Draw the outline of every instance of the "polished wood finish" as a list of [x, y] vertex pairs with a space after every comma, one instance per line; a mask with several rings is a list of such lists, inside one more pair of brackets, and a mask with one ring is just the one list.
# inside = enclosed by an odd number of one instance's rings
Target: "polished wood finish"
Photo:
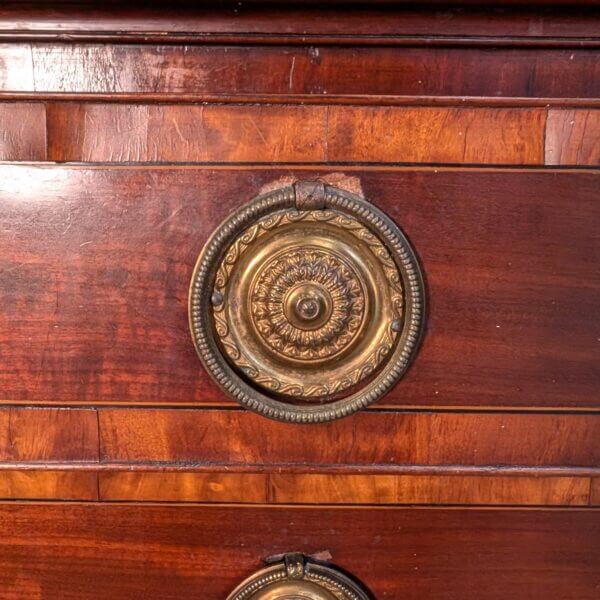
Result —
[[269, 501], [269, 475], [262, 473], [236, 473], [126, 472], [102, 472], [98, 473], [99, 496], [101, 500], [110, 501], [126, 500], [130, 501], [221, 502], [265, 503]]
[[98, 475], [93, 471], [27, 470], [14, 470], [0, 469], [0, 500], [68, 500], [91, 501], [98, 500]]
[[[519, 1], [519, 11], [499, 10], [491, 5], [474, 7], [466, 12], [463, 7], [449, 8], [449, 0], [444, 0], [444, 10], [427, 11], [413, 7], [396, 12], [373, 4], [340, 14], [339, 10], [320, 1], [317, 9], [306, 3], [299, 5], [271, 5], [269, 11], [264, 5], [254, 10], [246, 6], [200, 8], [193, 6], [165, 11], [163, 6], [151, 6], [148, 1], [137, 7], [113, 5], [52, 2], [52, 6], [6, 2], [0, 10], [0, 30], [8, 35], [54, 36], [72, 40], [76, 36], [90, 38], [105, 33], [119, 38], [134, 33], [145, 39], [159, 31], [162, 38], [178, 40], [187, 34], [196, 34], [196, 40], [205, 39], [198, 36], [239, 35], [296, 37], [300, 43], [313, 36], [336, 41], [336, 36], [357, 36], [364, 42], [382, 35], [388, 43], [393, 37], [422, 36], [428, 41], [435, 36], [453, 37], [465, 36], [469, 42], [485, 36], [497, 36], [496, 43], [506, 43], [507, 39], [520, 38], [521, 43], [541, 38], [545, 42], [558, 38], [598, 38], [599, 14], [595, 11], [570, 10], [542, 11], [526, 7]], [[585, 2], [569, 2], [572, 8]]]
[[37, 160], [101, 162], [363, 162], [412, 162], [498, 164], [600, 165], [598, 144], [599, 110], [520, 109], [404, 107], [373, 108], [345, 107], [144, 105], [52, 102], [0, 104], [0, 112], [7, 126], [3, 132], [0, 156], [6, 160]]
[[87, 104], [65, 104], [48, 105], [48, 158], [55, 161], [114, 162], [326, 162], [326, 107], [234, 106], [167, 106]]
[[57, 161], [112, 162], [409, 162], [505, 164], [542, 164], [544, 160], [544, 132], [546, 112], [541, 109], [414, 108], [298, 107], [256, 106], [159, 106], [63, 103], [48, 105], [48, 158]]
[[509, 477], [495, 476], [448, 476], [336, 475], [320, 474], [271, 474], [272, 500], [277, 503], [298, 503], [319, 504], [323, 503], [346, 504], [442, 504], [528, 505], [556, 505], [587, 506], [590, 499], [590, 480], [585, 477], [555, 477], [535, 478], [520, 476]]
[[0, 103], [0, 160], [6, 161], [15, 160], [28, 160], [33, 161], [46, 159], [46, 113], [45, 106], [40, 103]]
[[[388, 468], [398, 465], [450, 466], [455, 465], [483, 466], [506, 465], [550, 467], [554, 466], [595, 467], [600, 463], [600, 447], [595, 442], [600, 435], [600, 420], [594, 415], [577, 415], [466, 413], [413, 413], [364, 411], [350, 418], [325, 424], [303, 426], [299, 436], [297, 426], [268, 420], [252, 413], [235, 410], [101, 409], [99, 413], [101, 461], [111, 463], [180, 463], [220, 464], [224, 467], [265, 466], [298, 466], [320, 468], [350, 465], [354, 468]], [[222, 440], [236, 440], [225, 445]]]
[[6, 462], [35, 462], [50, 463], [64, 461], [93, 461], [97, 459], [99, 442], [96, 411], [89, 409], [58, 409], [40, 408], [36, 409], [18, 408], [0, 408], [0, 458]]
[[442, 504], [465, 505], [477, 504], [494, 505], [589, 506], [591, 481], [589, 477], [547, 476], [530, 477], [522, 475], [509, 476], [421, 475], [404, 475], [296, 473], [234, 474], [175, 472], [148, 472], [100, 471], [98, 475], [101, 500], [124, 501], [247, 502], [278, 504], [294, 503], [315, 504]]
[[390, 162], [504, 164], [543, 164], [543, 137], [546, 115], [542, 109], [466, 109], [444, 108], [373, 108], [333, 107], [329, 109], [328, 128], [328, 159], [334, 162], [386, 163]]
[[264, 162], [303, 163], [340, 162], [494, 164], [530, 164], [594, 166], [600, 164], [599, 136], [600, 110], [566, 109], [466, 107], [355, 106], [207, 105], [75, 103], [69, 102], [29, 103], [0, 103], [0, 113], [6, 124], [0, 154], [4, 160], [25, 161], [46, 159], [59, 162]]
[[545, 152], [545, 163], [549, 165], [585, 165], [596, 166], [600, 165], [600, 110], [550, 110], [547, 117]]
[[293, 550], [327, 559], [356, 576], [376, 598], [404, 598], [411, 600], [433, 597], [443, 600], [474, 596], [482, 600], [544, 598], [548, 600], [596, 600], [599, 563], [600, 521], [597, 510], [481, 510], [388, 508], [147, 506], [115, 505], [4, 505], [0, 507], [0, 586], [6, 598], [122, 599], [145, 596], [171, 600], [202, 594], [203, 599], [223, 599], [243, 579], [262, 566], [264, 558]]
[[590, 504], [596, 506], [600, 506], [600, 477], [595, 477], [597, 478], [592, 478], [591, 483], [591, 487]]
[[[274, 471], [281, 468], [298, 473], [319, 470], [334, 472], [404, 472], [409, 467], [426, 471], [435, 468], [439, 474], [466, 474], [476, 466], [480, 473], [545, 474], [559, 476], [561, 468], [572, 468], [562, 474], [570, 477], [583, 467], [590, 475], [597, 468], [599, 457], [593, 442], [598, 436], [599, 419], [594, 415], [556, 414], [388, 412], [366, 411], [352, 418], [321, 425], [302, 426], [303, 436], [291, 436], [290, 432], [298, 429], [293, 425], [273, 422], [243, 410], [82, 409], [0, 408], [1, 453], [4, 465], [41, 470], [46, 464], [50, 470], [80, 467], [90, 470], [120, 470], [120, 466], [149, 470], [158, 465], [201, 470], [210, 466], [212, 473]], [[236, 444], [223, 444], [221, 440], [235, 438]]]
[[563, 469], [563, 475], [548, 475], [541, 469], [534, 475], [518, 474], [463, 474], [457, 473], [443, 474], [444, 470], [435, 474], [317, 473], [285, 472], [237, 473], [189, 469], [165, 470], [148, 465], [117, 470], [116, 465], [87, 464], [78, 470], [67, 464], [59, 465], [60, 469], [46, 466], [42, 467], [14, 463], [13, 468], [0, 468], [0, 500], [35, 500], [156, 502], [278, 504], [300, 503], [307, 504], [451, 505], [526, 506], [585, 506], [598, 504], [597, 479], [578, 474], [565, 475], [573, 470]]
[[494, 49], [430, 47], [360, 47], [352, 48], [321, 46], [295, 47], [194, 45], [182, 47], [170, 45], [14, 43], [0, 46], [0, 58], [6, 67], [0, 71], [0, 92], [35, 92], [38, 97], [54, 92], [70, 93], [137, 94], [264, 94], [273, 95], [316, 94], [325, 99], [330, 95], [387, 95], [515, 97], [534, 98], [598, 98], [600, 94], [600, 72], [597, 50], [576, 48], [536, 49]]
[[[0, 166], [0, 201], [3, 207], [5, 236], [0, 237], [3, 359], [0, 398], [3, 402], [73, 403], [228, 404], [230, 399], [218, 391], [198, 362], [188, 331], [187, 314], [188, 285], [195, 260], [208, 235], [229, 213], [267, 185], [277, 186], [294, 176], [307, 178], [332, 172], [295, 169], [97, 168]], [[597, 173], [486, 171], [435, 169], [346, 169], [332, 180], [343, 186], [362, 186], [365, 195], [397, 221], [417, 251], [427, 280], [428, 324], [419, 354], [403, 380], [376, 406], [598, 408], [597, 341], [588, 324], [599, 318], [598, 270], [594, 268], [600, 230]]]

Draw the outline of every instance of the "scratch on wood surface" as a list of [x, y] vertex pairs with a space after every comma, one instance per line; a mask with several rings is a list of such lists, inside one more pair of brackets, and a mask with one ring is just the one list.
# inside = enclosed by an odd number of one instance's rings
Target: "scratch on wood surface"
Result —
[[295, 66], [295, 62], [296, 58], [295, 55], [292, 59], [290, 67], [289, 76], [289, 83], [288, 81], [289, 87], [289, 91], [292, 91], [293, 85], [293, 78]]
[[248, 120], [252, 125], [253, 126], [260, 137], [265, 146], [268, 146], [268, 143], [263, 133], [259, 127], [256, 123], [253, 117], [248, 117]]

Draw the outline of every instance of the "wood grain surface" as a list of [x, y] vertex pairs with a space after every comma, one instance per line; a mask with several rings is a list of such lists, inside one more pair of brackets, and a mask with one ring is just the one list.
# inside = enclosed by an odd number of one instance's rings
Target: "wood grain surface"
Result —
[[600, 164], [599, 134], [600, 110], [587, 109], [494, 108], [403, 106], [383, 107], [331, 106], [144, 104], [120, 104], [80, 102], [5, 102], [0, 104], [0, 159], [13, 161], [50, 160], [60, 162], [181, 162], [318, 163], [322, 162], [495, 164], [532, 165], [536, 164], [593, 166]]
[[103, 471], [98, 473], [99, 498], [104, 501], [116, 501], [120, 500], [135, 501], [208, 502], [231, 503], [266, 503], [270, 501], [269, 491], [270, 475], [265, 473], [215, 473], [187, 472], [109, 472]]
[[516, 37], [525, 40], [564, 38], [598, 38], [598, 24], [600, 19], [596, 13], [575, 8], [571, 10], [542, 11], [520, 6], [518, 10], [501, 10], [472, 7], [467, 11], [460, 7], [429, 11], [409, 7], [396, 12], [377, 6], [361, 7], [361, 11], [344, 11], [322, 4], [317, 8], [307, 5], [268, 8], [264, 6], [253, 8], [246, 4], [242, 10], [237, 7], [216, 6], [208, 8], [177, 7], [167, 13], [160, 7], [150, 6], [148, 2], [141, 6], [105, 6], [95, 2], [94, 7], [73, 3], [54, 2], [51, 6], [35, 3], [14, 3], [0, 7], [0, 31], [10, 34], [52, 34], [70, 39], [77, 35], [105, 33], [124, 36], [128, 33], [139, 33], [145, 39], [159, 31], [163, 39], [172, 33], [179, 37], [188, 33], [208, 35], [231, 34], [248, 37], [263, 34], [274, 36], [297, 37], [300, 44], [310, 35], [334, 40], [337, 35], [370, 37], [379, 36], [392, 37], [423, 36], [428, 40], [433, 36], [465, 36], [476, 39], [481, 36], [498, 36], [496, 43], [501, 43], [503, 39]]
[[216, 105], [166, 106], [58, 103], [48, 105], [48, 158], [55, 161], [114, 162], [325, 162], [327, 143], [326, 127], [327, 111], [326, 107], [276, 106], [220, 106]]
[[600, 98], [600, 69], [597, 51], [590, 49], [564, 48], [538, 50], [509, 48], [379, 47], [284, 46], [202, 45], [164, 45], [53, 43], [0, 44], [0, 92], [33, 92], [42, 99], [44, 93], [151, 94], [258, 94], [273, 95], [316, 94], [325, 98], [329, 95], [388, 95], [513, 97], [536, 98]]
[[600, 516], [597, 510], [485, 510], [396, 508], [246, 507], [4, 504], [0, 508], [0, 587], [3, 600], [60, 598], [77, 600], [151, 598], [166, 600], [201, 597], [205, 600], [222, 600], [240, 581], [262, 566], [263, 559], [292, 550], [326, 558], [362, 581], [376, 599], [420, 600], [425, 597], [447, 600], [458, 598], [499, 599], [596, 600], [600, 567]]
[[0, 461], [0, 500], [33, 500], [215, 503], [219, 504], [242, 503], [250, 504], [411, 505], [562, 506], [583, 507], [599, 503], [597, 492], [597, 478], [569, 473], [570, 469], [563, 469], [563, 475], [547, 475], [541, 469], [536, 475], [514, 474], [433, 474], [319, 473], [281, 472], [281, 467], [273, 472], [237, 472], [203, 471], [193, 467], [177, 470], [158, 470], [150, 465], [134, 470], [130, 467], [119, 470], [114, 466], [87, 463], [83, 469], [75, 469], [72, 464], [35, 466], [15, 463], [6, 469]]
[[0, 160], [4, 161], [21, 160], [37, 161], [46, 160], [46, 109], [43, 103], [0, 103]]
[[600, 464], [600, 446], [596, 443], [600, 435], [600, 418], [596, 415], [563, 414], [413, 413], [364, 411], [348, 418], [326, 424], [301, 426], [271, 421], [253, 413], [239, 410], [139, 409], [107, 409], [99, 410], [100, 461], [110, 463], [218, 464], [223, 466], [250, 467], [255, 466], [321, 468], [350, 465], [354, 468], [392, 468], [396, 465], [450, 466], [455, 465], [475, 466], [596, 467]]
[[275, 422], [241, 410], [95, 409], [12, 408], [0, 410], [0, 498], [210, 502], [406, 504], [587, 505], [596, 497], [590, 482], [600, 463], [597, 443], [600, 421], [597, 415], [564, 414], [365, 412], [333, 423], [301, 427], [303, 435], [295, 435], [299, 426]]
[[312, 474], [271, 474], [270, 479], [271, 499], [275, 503], [348, 504], [431, 504], [436, 505], [451, 504], [462, 505], [469, 504], [492, 505], [554, 505], [587, 506], [590, 501], [590, 480], [585, 477], [566, 477], [480, 476], [374, 475], [337, 475], [316, 473]]
[[591, 479], [591, 490], [590, 503], [591, 505], [600, 506], [600, 477], [596, 477]]
[[510, 164], [542, 164], [544, 160], [544, 132], [546, 113], [543, 109], [515, 109], [395, 107], [379, 108], [340, 107], [224, 106], [130, 105], [53, 103], [48, 105], [48, 159], [58, 161], [113, 162], [345, 162], [379, 163], [396, 162]]
[[100, 471], [98, 475], [100, 500], [118, 501], [253, 502], [275, 504], [357, 504], [390, 505], [409, 504], [440, 505], [497, 505], [588, 506], [590, 502], [590, 477], [540, 476], [532, 477], [521, 475], [508, 476], [420, 475], [335, 474], [325, 473], [272, 473], [252, 474], [184, 472], [152, 472]]
[[33, 462], [48, 463], [64, 461], [96, 461], [98, 457], [98, 432], [96, 411], [88, 409], [58, 409], [34, 408], [0, 408], [0, 459], [4, 462]]
[[[7, 403], [229, 404], [228, 398], [211, 382], [196, 356], [187, 327], [187, 295], [192, 269], [203, 244], [220, 221], [266, 186], [290, 177], [309, 178], [330, 173], [299, 169], [103, 168], [0, 166], [0, 205], [4, 219], [0, 248], [0, 328], [3, 368], [0, 372], [0, 399]], [[439, 169], [346, 169], [332, 179], [362, 191], [400, 225], [417, 251], [427, 283], [427, 327], [421, 348], [406, 376], [377, 406], [598, 408], [598, 337], [589, 326], [599, 319], [598, 243], [599, 211], [597, 174], [544, 171], [490, 171]]]
[[480, 109], [375, 107], [371, 108], [345, 107], [330, 107], [328, 117], [327, 157], [330, 161], [372, 163], [405, 162], [498, 164], [514, 164], [523, 165], [543, 163], [544, 132], [546, 113], [541, 109]]
[[[98, 476], [96, 472], [91, 471], [47, 470], [38, 470], [0, 469], [0, 499], [7, 500], [70, 500], [89, 501], [98, 500]], [[0, 598], [3, 594], [0, 590]]]
[[545, 163], [549, 165], [587, 165], [596, 166], [600, 165], [600, 110], [549, 110], [546, 127], [545, 156]]

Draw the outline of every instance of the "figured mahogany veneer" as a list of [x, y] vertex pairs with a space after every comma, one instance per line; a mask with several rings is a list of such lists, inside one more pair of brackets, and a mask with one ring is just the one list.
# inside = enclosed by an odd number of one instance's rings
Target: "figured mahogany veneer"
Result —
[[262, 566], [262, 559], [289, 551], [290, 547], [332, 562], [356, 576], [377, 599], [394, 598], [413, 600], [431, 597], [447, 600], [462, 597], [495, 600], [505, 597], [524, 598], [596, 600], [600, 551], [600, 521], [597, 510], [491, 510], [382, 508], [153, 506], [119, 505], [40, 505], [0, 506], [0, 588], [6, 598], [96, 600], [143, 597], [173, 600], [198, 597], [221, 600], [243, 579]]
[[600, 110], [523, 108], [413, 107], [274, 106], [113, 104], [101, 103], [22, 103], [0, 103], [0, 116], [5, 124], [0, 141], [0, 157], [5, 160], [24, 161], [28, 160], [124, 162], [258, 162], [313, 163], [340, 162], [422, 163], [566, 165], [594, 166], [600, 164]]
[[[50, 160], [96, 162], [313, 162], [409, 163], [413, 162], [503, 164], [543, 164], [545, 113], [543, 109], [435, 108], [309, 106], [196, 106], [88, 104], [57, 103], [47, 105], [48, 155]], [[582, 128], [581, 137], [593, 139], [593, 122], [589, 132]], [[585, 156], [592, 158], [596, 153], [591, 149]]]
[[0, 408], [0, 450], [4, 459], [0, 469], [0, 499], [118, 500], [281, 503], [290, 502], [323, 503], [546, 505], [586, 506], [599, 503], [593, 483], [600, 457], [590, 449], [599, 435], [596, 415], [378, 413], [372, 412], [324, 425], [304, 426], [305, 438], [292, 435], [296, 426], [271, 422], [243, 410], [213, 411], [149, 409], [34, 409]]
[[[187, 320], [188, 283], [199, 249], [220, 221], [264, 186], [284, 178], [326, 175], [330, 171], [180, 168], [96, 168], [0, 166], [0, 200], [4, 208], [4, 234], [0, 239], [3, 357], [0, 398], [1, 402], [218, 404], [229, 403], [200, 366], [191, 343]], [[417, 251], [427, 282], [428, 315], [421, 349], [404, 379], [377, 406], [518, 407], [598, 408], [599, 373], [595, 366], [598, 343], [590, 328], [600, 306], [595, 265], [599, 228], [598, 177], [597, 173], [481, 171], [424, 169], [345, 169], [347, 185], [362, 185], [365, 195], [397, 221]]]
[[113, 501], [211, 503], [284, 504], [288, 503], [350, 505], [415, 505], [566, 506], [577, 507], [600, 506], [599, 479], [581, 475], [511, 474], [397, 474], [281, 473], [222, 473], [217, 470], [198, 470], [189, 467], [169, 471], [150, 466], [132, 472], [130, 467], [119, 470], [114, 466], [87, 466], [75, 469], [49, 465], [43, 468], [21, 465], [11, 469], [0, 469], [0, 500], [14, 500]]

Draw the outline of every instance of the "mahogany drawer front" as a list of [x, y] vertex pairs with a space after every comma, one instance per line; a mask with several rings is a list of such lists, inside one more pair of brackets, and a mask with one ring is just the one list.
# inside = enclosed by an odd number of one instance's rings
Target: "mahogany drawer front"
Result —
[[[503, 35], [484, 40], [481, 30], [468, 36], [456, 36], [462, 14], [459, 10], [448, 17], [446, 35], [436, 36], [422, 32], [413, 36], [386, 34], [378, 36], [363, 24], [356, 35], [335, 36], [326, 24], [324, 34], [313, 37], [292, 34], [287, 37], [268, 32], [262, 38], [248, 31], [232, 35], [192, 36], [192, 43], [186, 45], [185, 32], [165, 43], [152, 39], [152, 31], [140, 32], [136, 40], [113, 31], [112, 40], [99, 40], [107, 31], [75, 32], [79, 37], [66, 44], [43, 35], [41, 28], [14, 36], [11, 44], [0, 47], [0, 56], [7, 67], [0, 78], [0, 91], [20, 97], [68, 96], [119, 96], [123, 98], [137, 98], [139, 94], [163, 100], [181, 96], [185, 100], [227, 100], [236, 96], [251, 102], [261, 99], [278, 102], [294, 101], [323, 102], [324, 98], [372, 96], [371, 103], [381, 102], [381, 97], [432, 98], [467, 97], [530, 99], [539, 106], [564, 100], [585, 99], [591, 101], [598, 98], [597, 13], [587, 19], [586, 31], [563, 28], [559, 35], [517, 36], [511, 23]], [[540, 29], [540, 14], [529, 30]], [[32, 37], [33, 45], [21, 40]]]
[[596, 366], [597, 340], [589, 326], [599, 319], [598, 234], [600, 219], [597, 172], [385, 168], [304, 169], [120, 167], [0, 166], [0, 200], [4, 216], [4, 234], [0, 240], [3, 355], [0, 401], [7, 403], [201, 405], [228, 405], [229, 399], [212, 383], [196, 357], [188, 329], [187, 300], [189, 281], [198, 253], [213, 230], [231, 212], [266, 187], [277, 187], [281, 182], [323, 176], [360, 191], [398, 223], [416, 251], [426, 282], [425, 332], [415, 360], [402, 381], [378, 403], [378, 407], [425, 407], [598, 408], [599, 371]]
[[600, 549], [600, 522], [596, 511], [521, 510], [282, 507], [278, 508], [116, 505], [5, 504], [0, 506], [0, 598], [61, 598], [77, 600], [144, 597], [179, 600], [184, 597], [222, 599], [244, 578], [261, 567], [264, 559], [293, 550], [327, 560], [353, 574], [377, 598], [476, 598], [494, 600], [509, 596], [519, 600], [534, 598], [592, 600], [597, 597]]

